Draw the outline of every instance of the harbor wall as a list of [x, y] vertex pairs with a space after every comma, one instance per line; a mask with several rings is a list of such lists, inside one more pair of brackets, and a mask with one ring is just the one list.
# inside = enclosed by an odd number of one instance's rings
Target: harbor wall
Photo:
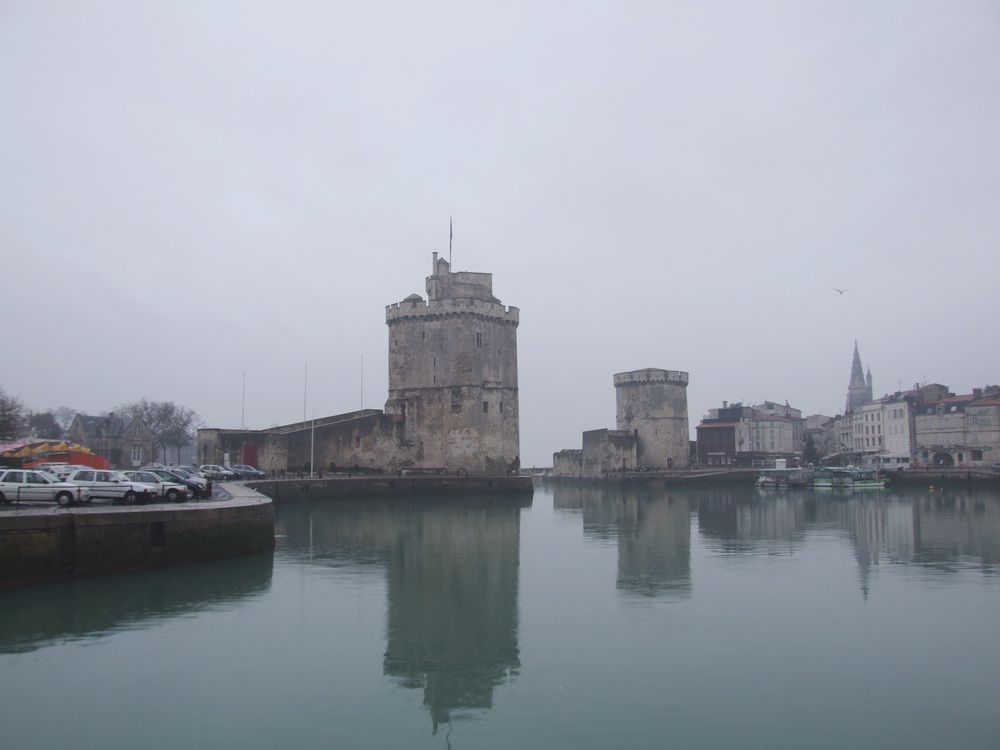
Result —
[[81, 507], [77, 508], [31, 508], [0, 513], [0, 588], [72, 579], [77, 577], [131, 571], [178, 564], [200, 562], [250, 554], [274, 548], [273, 502], [246, 487], [227, 485], [233, 500], [181, 505]]
[[249, 486], [276, 501], [301, 499], [306, 496], [321, 499], [368, 497], [397, 497], [420, 496], [533, 494], [532, 477], [512, 476], [381, 476], [270, 480], [248, 482]]

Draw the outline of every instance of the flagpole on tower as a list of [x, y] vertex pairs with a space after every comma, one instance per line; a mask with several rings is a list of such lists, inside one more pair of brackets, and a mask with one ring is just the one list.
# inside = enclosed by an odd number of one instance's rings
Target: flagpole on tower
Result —
[[452, 265], [452, 249], [453, 231], [453, 227], [452, 218], [453, 217], [449, 216], [449, 269]]

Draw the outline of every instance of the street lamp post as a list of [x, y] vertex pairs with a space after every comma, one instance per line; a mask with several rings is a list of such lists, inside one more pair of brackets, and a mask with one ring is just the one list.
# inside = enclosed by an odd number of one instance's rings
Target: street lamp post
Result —
[[312, 411], [310, 457], [310, 478], [313, 478], [314, 471], [315, 447], [315, 414], [316, 410], [315, 407]]

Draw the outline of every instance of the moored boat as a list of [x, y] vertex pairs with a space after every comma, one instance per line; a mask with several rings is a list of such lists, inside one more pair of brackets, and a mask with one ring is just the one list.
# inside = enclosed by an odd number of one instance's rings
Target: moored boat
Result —
[[798, 468], [775, 468], [771, 469], [761, 469], [755, 484], [758, 489], [785, 489], [809, 487], [812, 481], [811, 472], [807, 470]]
[[843, 489], [884, 489], [888, 481], [876, 471], [868, 469], [861, 469], [850, 467], [841, 468], [829, 467], [822, 467], [816, 470], [813, 480], [813, 488], [822, 490]]

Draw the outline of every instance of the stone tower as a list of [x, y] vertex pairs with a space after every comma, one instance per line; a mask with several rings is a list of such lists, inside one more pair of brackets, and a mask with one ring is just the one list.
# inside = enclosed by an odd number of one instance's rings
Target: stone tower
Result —
[[396, 462], [398, 466], [497, 475], [512, 473], [519, 469], [519, 419], [516, 330], [519, 322], [519, 308], [504, 306], [492, 293], [492, 273], [452, 272], [449, 263], [433, 254], [432, 273], [426, 280], [427, 301], [415, 294], [385, 308], [389, 339], [389, 373], [388, 396], [385, 412], [394, 418], [401, 459]]
[[850, 414], [857, 410], [865, 403], [873, 400], [872, 378], [870, 368], [866, 376], [861, 363], [857, 342], [855, 340], [851, 374], [846, 401], [845, 414]]
[[658, 469], [687, 467], [689, 463], [689, 436], [686, 389], [688, 385], [688, 373], [654, 368], [620, 373], [613, 375], [616, 391], [617, 429], [634, 431], [638, 439], [636, 459], [638, 466]]

